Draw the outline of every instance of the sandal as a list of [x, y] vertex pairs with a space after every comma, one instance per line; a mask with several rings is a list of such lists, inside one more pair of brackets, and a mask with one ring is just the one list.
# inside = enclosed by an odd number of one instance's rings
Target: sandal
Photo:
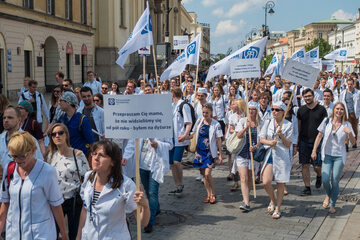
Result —
[[230, 189], [231, 193], [232, 192], [236, 191], [239, 187], [240, 186], [236, 183], [234, 183], [234, 184]]
[[274, 219], [278, 219], [281, 218], [281, 213], [280, 212], [276, 212], [276, 211], [272, 214], [272, 218]]
[[267, 210], [269, 214], [273, 213], [275, 209], [275, 205], [268, 204], [270, 205], [268, 206]]
[[328, 212], [331, 214], [335, 214], [336, 212], [336, 211], [335, 207], [333, 207], [331, 206]]
[[214, 194], [210, 196], [210, 202], [209, 200], [210, 204], [215, 204], [216, 202], [216, 197]]
[[328, 208], [330, 203], [329, 201], [324, 201], [322, 205], [324, 208]]
[[234, 176], [231, 172], [227, 177], [227, 181], [232, 181], [234, 177]]
[[209, 196], [202, 202], [205, 203], [210, 203], [210, 196]]

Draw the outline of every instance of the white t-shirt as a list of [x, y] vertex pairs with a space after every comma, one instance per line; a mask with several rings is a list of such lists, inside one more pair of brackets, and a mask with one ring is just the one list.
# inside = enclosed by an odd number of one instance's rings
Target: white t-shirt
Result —
[[185, 124], [188, 123], [192, 123], [191, 112], [190, 107], [186, 104], [183, 105], [182, 114], [183, 112], [183, 118], [179, 112], [180, 108], [179, 109], [180, 105], [184, 100], [180, 100], [176, 103], [178, 104], [173, 104], [173, 118], [174, 134], [174, 138], [175, 146], [186, 146], [190, 144], [190, 140], [187, 140], [182, 142], [178, 142], [178, 137], [184, 135], [186, 128]]

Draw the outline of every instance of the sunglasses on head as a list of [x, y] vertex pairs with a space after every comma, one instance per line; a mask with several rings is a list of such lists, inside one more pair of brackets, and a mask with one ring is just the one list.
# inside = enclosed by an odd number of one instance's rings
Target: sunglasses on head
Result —
[[62, 131], [57, 131], [59, 132], [53, 132], [49, 135], [51, 135], [51, 137], [56, 137], [57, 135], [61, 136], [66, 132]]
[[271, 111], [274, 111], [279, 112], [284, 110], [281, 109], [271, 108]]

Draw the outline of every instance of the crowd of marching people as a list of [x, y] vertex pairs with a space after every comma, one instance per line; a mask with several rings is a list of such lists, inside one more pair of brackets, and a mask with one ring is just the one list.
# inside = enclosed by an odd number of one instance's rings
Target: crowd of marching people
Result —
[[[359, 77], [356, 73], [320, 72], [313, 89], [294, 84], [276, 75], [272, 83], [270, 75], [255, 79], [234, 79], [221, 75], [205, 83], [207, 71], [203, 71], [197, 76], [195, 71], [184, 71], [180, 76], [161, 82], [159, 77], [151, 73], [144, 78], [127, 80], [125, 91], [121, 92], [118, 82], [105, 83], [93, 72], [89, 70], [87, 82], [80, 87], [75, 87], [71, 79], [65, 79], [62, 71], [55, 74], [58, 85], [53, 88], [49, 104], [37, 89], [38, 85], [36, 81], [26, 78], [16, 106], [12, 106], [6, 97], [0, 94], [0, 155], [2, 169], [0, 223], [0, 231], [6, 231], [6, 239], [56, 239], [61, 234], [62, 239], [130, 239], [127, 214], [134, 213], [140, 208], [140, 218], [145, 233], [152, 233], [156, 216], [160, 213], [159, 186], [164, 183], [164, 176], [171, 171], [174, 186], [168, 194], [181, 198], [186, 190], [183, 179], [183, 165], [189, 162], [182, 162], [185, 152], [192, 166], [199, 169], [199, 179], [204, 185], [204, 203], [214, 204], [218, 201], [212, 171], [227, 158], [229, 173], [226, 177], [228, 181], [234, 181], [230, 191], [235, 191], [240, 187], [243, 200], [239, 207], [244, 212], [251, 212], [250, 193], [255, 183], [262, 183], [269, 197], [267, 211], [273, 219], [280, 219], [284, 196], [288, 193], [286, 185], [289, 181], [294, 157], [297, 153], [301, 165], [304, 188], [299, 194], [306, 197], [312, 194], [310, 164], [316, 173], [315, 188], [324, 187], [326, 193], [322, 206], [335, 214], [341, 173], [346, 161], [346, 153], [352, 148], [357, 148], [357, 142], [360, 111]], [[141, 138], [138, 150], [133, 139], [109, 139], [105, 137], [103, 96], [107, 95], [170, 94], [172, 98], [173, 124], [173, 138]], [[134, 182], [136, 174], [135, 151], [139, 152], [141, 181], [144, 191], [138, 191]], [[67, 226], [63, 217], [67, 216]]]

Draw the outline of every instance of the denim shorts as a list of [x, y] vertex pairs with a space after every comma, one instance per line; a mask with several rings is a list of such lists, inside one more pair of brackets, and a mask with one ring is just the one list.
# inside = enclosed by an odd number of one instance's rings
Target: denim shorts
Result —
[[170, 165], [174, 164], [174, 161], [181, 162], [185, 148], [187, 147], [185, 146], [177, 146], [175, 147], [171, 150], [169, 152], [169, 161]]
[[313, 149], [314, 144], [303, 142], [305, 141], [299, 141], [299, 163], [302, 164], [311, 164], [315, 166], [320, 166], [322, 165], [321, 154], [320, 152], [322, 143], [320, 143], [317, 149], [317, 157], [315, 161], [311, 158], [311, 154]]

